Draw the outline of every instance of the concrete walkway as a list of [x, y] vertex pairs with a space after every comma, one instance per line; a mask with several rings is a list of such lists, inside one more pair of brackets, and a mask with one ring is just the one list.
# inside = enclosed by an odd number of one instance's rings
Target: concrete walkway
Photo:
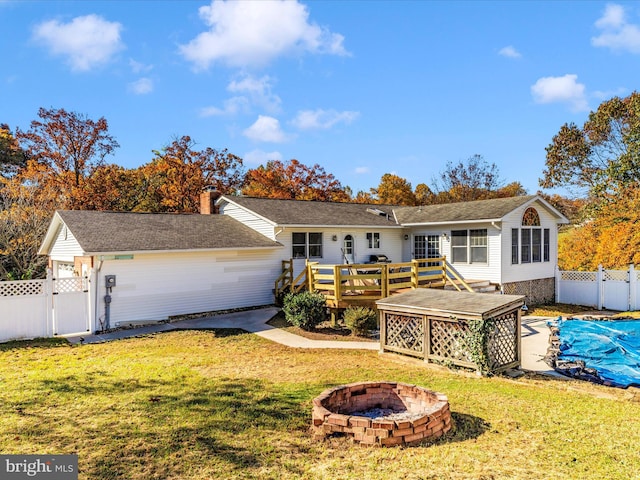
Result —
[[[74, 336], [67, 337], [70, 343], [75, 344], [82, 343], [86, 344], [106, 342], [126, 338], [137, 337], [162, 332], [184, 330], [198, 330], [232, 328], [238, 328], [253, 333], [271, 341], [295, 348], [320, 349], [344, 349], [379, 350], [379, 342], [312, 340], [266, 324], [279, 310], [274, 307], [260, 309], [243, 311], [169, 323], [162, 323], [135, 328], [119, 330], [103, 334]], [[522, 320], [522, 369], [538, 373], [562, 377], [547, 365], [543, 360], [548, 346], [549, 331], [547, 323], [552, 318], [524, 316]]]

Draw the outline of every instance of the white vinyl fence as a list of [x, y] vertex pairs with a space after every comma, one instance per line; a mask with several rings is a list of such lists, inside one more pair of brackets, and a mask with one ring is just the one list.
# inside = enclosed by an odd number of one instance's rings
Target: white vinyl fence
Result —
[[634, 265], [630, 265], [628, 270], [606, 270], [601, 267], [595, 272], [567, 271], [556, 271], [556, 301], [561, 303], [590, 306], [599, 309], [626, 311], [640, 310], [640, 272], [635, 269]]
[[45, 280], [7, 281], [0, 282], [0, 342], [80, 333], [84, 333], [90, 330], [90, 304], [89, 279], [78, 277], [54, 279], [50, 273]]

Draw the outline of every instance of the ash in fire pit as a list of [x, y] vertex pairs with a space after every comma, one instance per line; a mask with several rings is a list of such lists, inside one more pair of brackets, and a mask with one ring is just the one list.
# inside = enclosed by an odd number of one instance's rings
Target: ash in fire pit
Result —
[[451, 418], [447, 396], [413, 385], [391, 382], [366, 382], [347, 385], [327, 390], [313, 400], [313, 430], [316, 438], [322, 438], [334, 434], [344, 434], [351, 435], [355, 441], [364, 444], [385, 446], [414, 444], [430, 438], [437, 438], [451, 429]]

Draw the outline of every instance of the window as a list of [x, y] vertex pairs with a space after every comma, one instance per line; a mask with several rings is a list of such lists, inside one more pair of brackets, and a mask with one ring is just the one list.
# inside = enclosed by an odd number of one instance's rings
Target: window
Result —
[[488, 242], [486, 229], [473, 229], [471, 230], [455, 230], [451, 232], [451, 247], [452, 263], [488, 263]]
[[451, 243], [452, 263], [467, 263], [467, 230], [455, 230], [451, 232]]
[[[550, 261], [550, 229], [546, 228], [542, 229], [539, 214], [533, 207], [529, 207], [525, 211], [522, 218], [522, 229], [512, 229], [512, 264], [523, 263], [537, 263]], [[518, 256], [518, 247], [521, 253]]]
[[543, 255], [543, 261], [546, 262], [550, 261], [550, 230], [547, 228], [545, 228], [544, 231]]
[[316, 232], [292, 232], [292, 254], [293, 258], [322, 258], [322, 233]]
[[380, 248], [380, 233], [376, 232], [367, 232], [366, 236], [368, 243], [368, 248]]
[[531, 228], [522, 228], [521, 231], [521, 263], [531, 263]]
[[532, 262], [542, 262], [542, 246], [541, 229], [535, 227], [532, 231]]

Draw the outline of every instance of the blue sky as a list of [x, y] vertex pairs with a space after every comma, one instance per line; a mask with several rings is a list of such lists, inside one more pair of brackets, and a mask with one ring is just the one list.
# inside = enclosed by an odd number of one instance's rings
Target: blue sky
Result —
[[430, 1], [240, 1], [28, 1], [0, 0], [0, 40], [3, 52], [0, 70], [0, 123], [27, 130], [39, 107], [64, 109], [108, 120], [109, 130], [121, 146], [108, 161], [132, 168], [152, 160], [153, 152], [179, 136], [190, 135], [200, 147], [226, 148], [243, 158], [248, 169], [272, 159], [287, 160], [294, 158], [308, 165], [318, 163], [355, 192], [377, 186], [383, 173], [395, 173], [415, 184], [431, 182], [448, 164], [478, 154], [497, 166], [505, 182], [518, 181], [531, 193], [535, 193], [544, 168], [545, 149], [564, 122], [582, 123], [602, 101], [616, 95], [625, 96], [638, 88], [640, 51], [640, 3], [585, 1], [444, 2]]

